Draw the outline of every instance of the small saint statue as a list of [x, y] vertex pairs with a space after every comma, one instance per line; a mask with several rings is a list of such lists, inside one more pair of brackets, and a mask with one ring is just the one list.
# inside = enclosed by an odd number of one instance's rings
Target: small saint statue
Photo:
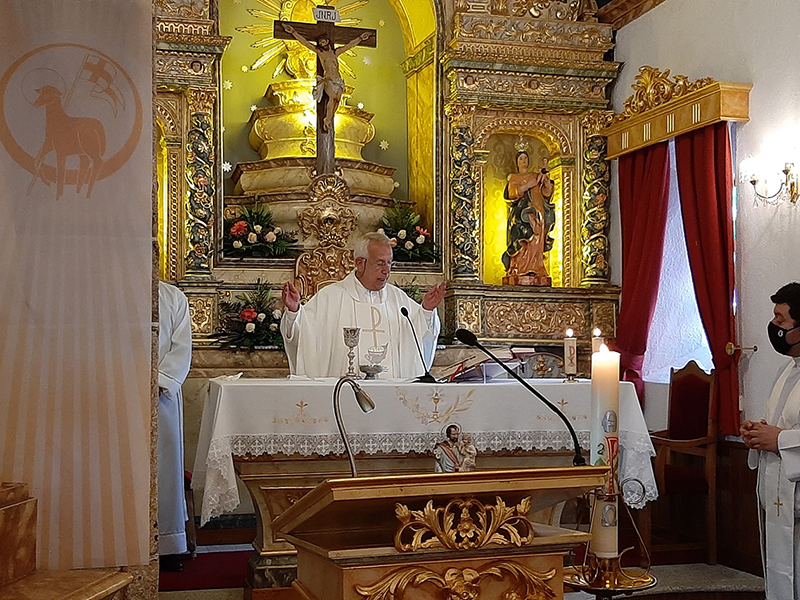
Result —
[[459, 426], [455, 424], [447, 425], [445, 432], [445, 439], [437, 444], [434, 450], [435, 468], [435, 472], [440, 473], [447, 473], [459, 471], [463, 460], [463, 456], [461, 452], [460, 435], [461, 431]]
[[322, 69], [322, 75], [317, 74], [317, 82], [313, 92], [314, 99], [318, 104], [321, 100], [324, 92], [328, 98], [323, 125], [323, 131], [331, 131], [335, 114], [345, 90], [345, 84], [340, 72], [338, 57], [345, 52], [370, 38], [373, 32], [368, 31], [344, 45], [336, 48], [331, 40], [326, 37], [320, 37], [315, 45], [300, 34], [290, 24], [282, 23], [283, 29], [292, 36], [300, 43], [318, 56]]
[[466, 472], [476, 471], [476, 464], [477, 450], [472, 441], [472, 435], [464, 433], [462, 437], [461, 449], [462, 461], [459, 471]]

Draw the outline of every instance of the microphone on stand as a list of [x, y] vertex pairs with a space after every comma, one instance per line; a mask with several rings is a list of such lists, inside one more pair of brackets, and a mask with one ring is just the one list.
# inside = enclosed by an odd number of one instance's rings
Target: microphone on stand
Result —
[[455, 337], [464, 344], [480, 349], [496, 363], [501, 366], [504, 370], [527, 389], [535, 395], [560, 417], [567, 427], [572, 438], [573, 442], [575, 454], [573, 460], [573, 466], [586, 466], [586, 461], [582, 455], [580, 447], [575, 430], [564, 413], [557, 407], [548, 400], [539, 392], [522, 379], [519, 375], [515, 373], [504, 363], [497, 358], [492, 353], [479, 343], [475, 334], [468, 330], [464, 329], [458, 329], [455, 333]]
[[401, 307], [400, 310], [401, 314], [408, 320], [418, 351], [425, 373], [424, 375], [417, 378], [414, 382], [431, 383], [437, 383], [437, 381], [430, 373], [425, 364], [425, 361], [416, 334], [412, 321], [410, 320], [409, 313], [406, 307]]

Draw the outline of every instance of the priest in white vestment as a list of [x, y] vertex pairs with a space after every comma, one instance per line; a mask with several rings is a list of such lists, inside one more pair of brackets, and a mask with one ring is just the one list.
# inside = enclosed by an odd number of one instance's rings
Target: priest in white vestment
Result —
[[157, 455], [158, 463], [158, 525], [159, 533], [158, 548], [162, 570], [182, 570], [182, 565], [176, 555], [185, 553], [187, 549], [185, 525], [187, 518], [184, 484], [184, 458], [182, 385], [188, 374], [191, 364], [191, 321], [187, 297], [175, 286], [159, 282], [159, 372], [158, 377], [159, 393]]
[[[445, 283], [440, 283], [429, 290], [420, 305], [412, 300], [401, 290], [388, 282], [392, 266], [392, 248], [388, 238], [381, 233], [369, 233], [359, 242], [354, 253], [357, 268], [341, 281], [322, 288], [303, 306], [297, 289], [290, 281], [284, 285], [282, 297], [286, 310], [281, 321], [281, 329], [292, 374], [315, 378], [343, 376], [348, 368], [348, 349], [344, 343], [342, 331], [344, 327], [357, 327], [361, 329], [354, 367], [358, 373], [358, 365], [369, 363], [365, 356], [372, 349], [387, 347], [387, 356], [381, 363], [386, 369], [379, 378], [411, 378], [422, 375], [432, 365], [441, 323], [436, 311], [445, 294]], [[424, 365], [420, 357], [409, 320], [412, 322], [424, 359]], [[401, 308], [407, 308], [409, 319], [402, 316]]]
[[741, 424], [741, 435], [749, 449], [748, 464], [751, 469], [758, 468], [757, 494], [759, 499], [760, 525], [765, 578], [766, 600], [800, 600], [800, 489], [796, 484], [800, 479], [800, 283], [790, 283], [780, 289], [771, 298], [774, 306], [774, 317], [768, 327], [769, 339], [775, 350], [792, 358], [780, 370], [767, 403], [764, 417], [758, 422], [747, 420]]

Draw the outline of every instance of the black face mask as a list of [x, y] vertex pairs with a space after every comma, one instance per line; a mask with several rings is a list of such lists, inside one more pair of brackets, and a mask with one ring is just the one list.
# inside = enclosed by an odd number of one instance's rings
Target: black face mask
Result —
[[787, 329], [781, 328], [773, 322], [769, 322], [767, 330], [769, 339], [776, 352], [784, 355], [788, 355], [792, 347], [800, 343], [799, 341], [791, 345], [786, 339], [786, 334], [798, 328], [798, 327]]

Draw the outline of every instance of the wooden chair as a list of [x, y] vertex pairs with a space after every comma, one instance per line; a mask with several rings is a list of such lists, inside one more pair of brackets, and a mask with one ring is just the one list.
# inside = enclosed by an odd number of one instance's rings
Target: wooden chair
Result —
[[[706, 548], [707, 564], [716, 564], [717, 558], [716, 531], [716, 477], [717, 421], [713, 400], [714, 386], [714, 374], [705, 374], [695, 362], [691, 361], [679, 371], [671, 370], [670, 379], [668, 430], [651, 432], [651, 438], [656, 450], [655, 471], [661, 498], [667, 500], [669, 495], [706, 495], [706, 544], [674, 544], [669, 547], [676, 550]], [[699, 456], [703, 458], [703, 468], [699, 469], [680, 464], [674, 460], [680, 454]], [[645, 521], [646, 538], [650, 538], [650, 509], [645, 509]]]

